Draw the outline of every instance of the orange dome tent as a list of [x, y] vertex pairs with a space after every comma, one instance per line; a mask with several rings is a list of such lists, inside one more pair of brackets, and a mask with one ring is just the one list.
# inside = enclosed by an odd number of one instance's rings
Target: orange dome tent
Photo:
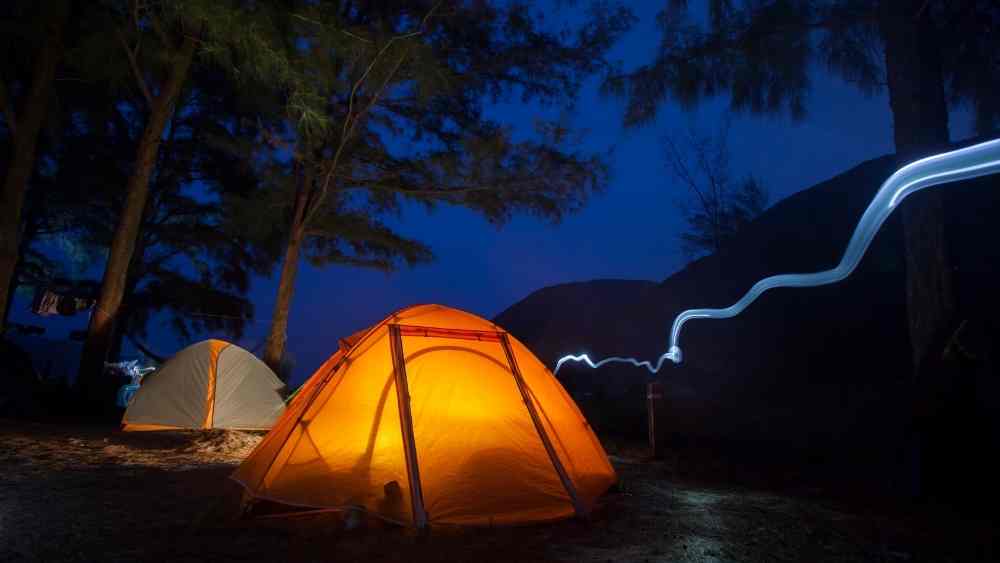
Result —
[[578, 408], [549, 370], [522, 344], [493, 323], [468, 313], [438, 305], [421, 305], [398, 312], [364, 332], [341, 341], [341, 348], [307, 380], [280, 420], [231, 477], [244, 486], [250, 498], [319, 509], [361, 508], [384, 519], [421, 528], [431, 524], [503, 525], [543, 521], [585, 514], [616, 479], [606, 454]]

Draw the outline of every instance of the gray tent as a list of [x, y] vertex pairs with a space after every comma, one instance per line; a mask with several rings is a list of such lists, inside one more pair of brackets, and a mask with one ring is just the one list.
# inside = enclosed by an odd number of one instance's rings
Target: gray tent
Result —
[[191, 428], [269, 429], [285, 408], [282, 393], [284, 385], [266, 365], [249, 352], [235, 345], [219, 340], [207, 340], [182, 349], [158, 370], [144, 379], [131, 404], [126, 411], [122, 422], [124, 431]]

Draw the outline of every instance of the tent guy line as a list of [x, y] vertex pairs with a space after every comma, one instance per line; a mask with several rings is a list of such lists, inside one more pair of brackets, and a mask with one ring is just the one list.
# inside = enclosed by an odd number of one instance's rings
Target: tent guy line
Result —
[[[200, 313], [188, 311], [175, 311], [174, 314], [179, 317], [193, 317], [216, 318], [228, 319], [254, 323], [270, 323], [273, 319], [256, 319], [251, 317], [247, 317], [208, 313]], [[108, 316], [114, 316], [110, 311], [95, 304], [93, 308]], [[129, 307], [125, 305], [120, 305], [117, 310], [124, 310]]]
[[654, 363], [629, 357], [609, 357], [595, 363], [585, 354], [564, 356], [557, 361], [554, 374], [567, 362], [584, 363], [594, 369], [609, 363], [626, 363], [645, 368], [653, 374], [657, 373], [667, 358], [677, 365], [683, 360], [679, 342], [680, 332], [686, 322], [693, 319], [726, 319], [738, 315], [767, 290], [782, 287], [813, 287], [836, 283], [848, 277], [856, 268], [882, 225], [895, 208], [908, 196], [924, 188], [1000, 173], [1000, 138], [920, 159], [899, 169], [883, 183], [859, 221], [840, 262], [835, 268], [808, 274], [784, 274], [769, 277], [759, 281], [732, 306], [716, 309], [690, 309], [679, 314], [673, 322], [668, 350]]

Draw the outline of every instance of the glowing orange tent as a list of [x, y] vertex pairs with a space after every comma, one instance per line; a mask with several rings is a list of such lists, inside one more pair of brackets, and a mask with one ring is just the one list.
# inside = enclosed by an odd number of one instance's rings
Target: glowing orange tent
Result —
[[231, 477], [245, 487], [249, 498], [319, 509], [360, 508], [387, 520], [422, 528], [432, 524], [500, 525], [544, 521], [585, 514], [616, 479], [606, 454], [578, 408], [550, 371], [522, 344], [495, 324], [468, 313], [438, 305], [421, 305], [402, 310], [362, 333], [341, 341], [341, 348], [310, 377], [271, 431]]

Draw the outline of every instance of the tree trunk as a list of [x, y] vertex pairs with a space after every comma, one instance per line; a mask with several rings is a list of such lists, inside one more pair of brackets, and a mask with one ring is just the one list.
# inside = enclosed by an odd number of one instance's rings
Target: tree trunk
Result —
[[138, 145], [133, 172], [128, 182], [126, 201], [110, 248], [100, 294], [92, 315], [81, 361], [80, 375], [83, 381], [100, 376], [109, 347], [114, 323], [125, 289], [127, 277], [149, 192], [149, 181], [156, 163], [158, 151], [166, 125], [169, 121], [182, 86], [185, 81], [194, 55], [196, 45], [194, 38], [186, 37], [180, 49], [173, 58], [166, 82], [158, 96], [154, 98], [146, 126]]
[[[38, 54], [31, 85], [15, 128], [13, 123], [8, 124], [14, 138], [14, 149], [0, 197], [0, 322], [6, 323], [9, 293], [13, 290], [13, 279], [18, 261], [20, 245], [21, 214], [29, 181], [34, 168], [37, 140], [45, 115], [58, 62], [63, 50], [62, 40], [64, 27], [69, 15], [69, 2], [58, 2], [53, 7], [47, 25], [45, 41]], [[15, 114], [8, 108], [8, 120]]]
[[263, 360], [275, 373], [284, 378], [281, 368], [281, 362], [285, 349], [289, 311], [293, 295], [301, 248], [305, 238], [306, 225], [304, 224], [309, 190], [312, 186], [312, 177], [307, 173], [302, 185], [297, 191], [289, 239], [280, 277], [277, 298], [274, 308]]
[[20, 259], [16, 260], [13, 272], [11, 276], [10, 282], [7, 286], [7, 295], [4, 303], [0, 307], [3, 307], [2, 312], [2, 317], [0, 317], [0, 335], [3, 335], [3, 329], [7, 326], [16, 293], [19, 286], [17, 275], [17, 269], [20, 265]]
[[[941, 63], [935, 44], [935, 32], [927, 9], [922, 9], [924, 1], [909, 0], [888, 2], [892, 11], [885, 20], [884, 37], [889, 94], [894, 123], [894, 138], [897, 155], [902, 164], [938, 150], [948, 143], [948, 118]], [[953, 320], [955, 301], [952, 289], [951, 270], [942, 222], [942, 197], [939, 191], [927, 191], [905, 202], [901, 210], [903, 220], [907, 278], [906, 289], [912, 356], [918, 374], [943, 332], [947, 332]]]
[[[915, 379], [911, 399], [914, 412], [904, 443], [904, 472], [901, 476], [906, 493], [913, 497], [929, 491], [926, 471], [930, 457], [935, 457], [928, 447], [927, 418], [921, 414], [921, 398], [937, 379], [945, 376], [940, 372], [941, 362], [934, 360], [942, 355], [945, 336], [954, 323], [955, 307], [951, 268], [942, 220], [943, 197], [938, 190], [926, 190], [906, 200], [901, 209], [905, 250], [907, 314]], [[926, 3], [922, 0], [886, 0], [883, 5], [882, 30], [890, 105], [893, 117], [895, 146], [898, 164], [902, 165], [939, 150], [949, 142], [947, 106], [944, 91], [943, 69], [935, 43], [936, 35]]]
[[[895, 0], [887, 3], [891, 11], [884, 20], [885, 53], [889, 95], [894, 124], [894, 138], [897, 156], [901, 165], [939, 150], [949, 142], [947, 105], [945, 99], [942, 67], [935, 43], [936, 35], [924, 0]], [[911, 346], [914, 365], [918, 372], [942, 334], [948, 330], [953, 320], [955, 301], [952, 288], [951, 269], [942, 222], [942, 197], [939, 191], [931, 190], [913, 197], [902, 205], [907, 277], [906, 288]]]
[[134, 294], [140, 280], [139, 267], [144, 256], [145, 248], [140, 234], [126, 280], [126, 284], [122, 296], [122, 301], [125, 305], [125, 311], [119, 311], [111, 333], [108, 357], [118, 359], [120, 358], [126, 333], [130, 331], [131, 310], [129, 310], [129, 302]]

